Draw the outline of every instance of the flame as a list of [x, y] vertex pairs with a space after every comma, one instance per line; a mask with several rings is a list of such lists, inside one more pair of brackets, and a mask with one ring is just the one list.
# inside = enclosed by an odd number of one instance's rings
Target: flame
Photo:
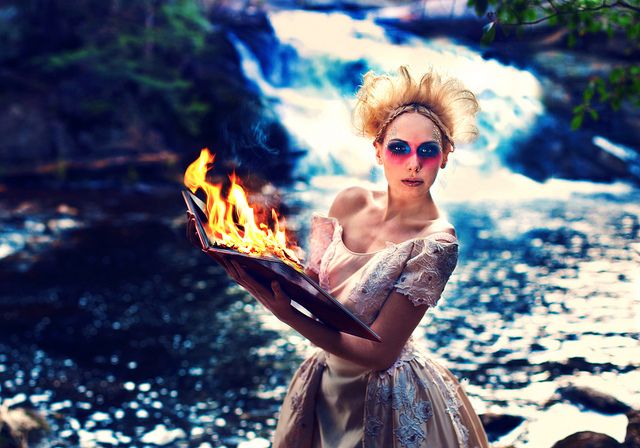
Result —
[[271, 208], [271, 216], [274, 223], [273, 229], [263, 222], [256, 218], [256, 213], [248, 201], [246, 193], [235, 174], [230, 175], [231, 185], [226, 199], [222, 198], [222, 184], [212, 184], [206, 181], [206, 175], [215, 159], [215, 155], [210, 153], [208, 149], [204, 147], [201, 151], [199, 158], [189, 165], [185, 173], [184, 180], [185, 186], [194, 193], [199, 189], [203, 190], [206, 196], [206, 210], [208, 222], [205, 230], [212, 244], [259, 256], [270, 255], [275, 256], [296, 269], [302, 271], [301, 263], [295, 253], [296, 245], [292, 243], [288, 248], [284, 218], [280, 218], [275, 210]]

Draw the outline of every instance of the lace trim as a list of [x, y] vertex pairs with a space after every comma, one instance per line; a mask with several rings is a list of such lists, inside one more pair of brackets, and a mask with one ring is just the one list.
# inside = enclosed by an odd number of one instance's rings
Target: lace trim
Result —
[[[385, 370], [376, 372], [370, 381], [376, 385], [368, 389], [368, 402], [384, 406], [391, 404], [392, 409], [404, 412], [404, 422], [400, 413], [400, 426], [394, 433], [396, 437], [402, 446], [410, 447], [419, 446], [421, 430], [416, 422], [421, 421], [427, 421], [434, 413], [430, 402], [424, 401], [417, 402], [415, 385], [407, 385], [406, 376], [409, 369], [404, 368], [410, 361], [415, 361], [428, 369], [436, 386], [444, 398], [446, 406], [445, 410], [450, 418], [460, 444], [459, 448], [468, 448], [469, 438], [469, 429], [463, 424], [459, 410], [462, 404], [457, 392], [460, 387], [440, 373], [439, 368], [430, 361], [413, 343], [412, 337], [410, 338], [397, 360], [391, 367]], [[419, 378], [419, 386], [427, 390], [429, 385]], [[390, 383], [394, 375], [397, 379], [396, 383], [392, 388]], [[413, 417], [406, 411], [407, 407], [412, 409]]]
[[[403, 369], [398, 371], [396, 376], [371, 376], [367, 390], [367, 403], [381, 406], [386, 408], [390, 407], [399, 414], [399, 425], [393, 432], [394, 436], [402, 447], [411, 448], [419, 448], [422, 441], [427, 437], [426, 422], [433, 417], [433, 410], [431, 402], [427, 400], [418, 400], [416, 384], [408, 379], [409, 371]], [[376, 439], [383, 425], [382, 421], [371, 412], [368, 414], [364, 430], [365, 436], [365, 446], [376, 446]], [[391, 386], [391, 378], [396, 379]], [[386, 415], [391, 411], [385, 411]]]
[[395, 246], [390, 248], [390, 250], [383, 251], [375, 255], [369, 262], [369, 266], [349, 294], [347, 300], [352, 303], [356, 315], [368, 324], [372, 323], [379, 312], [384, 302], [390, 293], [397, 276], [410, 253], [411, 245], [407, 245], [403, 247]]
[[415, 360], [417, 360], [419, 364], [424, 365], [426, 358], [424, 354], [414, 345], [414, 341], [413, 336], [410, 336], [402, 349], [400, 354], [394, 364], [385, 370], [378, 371], [378, 375], [393, 375], [395, 370], [403, 366], [409, 362]]
[[458, 244], [444, 243], [432, 239], [433, 244], [425, 244], [420, 253], [408, 260], [405, 269], [394, 285], [396, 291], [406, 296], [414, 306], [426, 305], [435, 307], [457, 263]]
[[[429, 389], [435, 385], [444, 399], [446, 407], [445, 411], [449, 417], [459, 442], [458, 448], [469, 448], [469, 430], [462, 421], [460, 410], [463, 404], [457, 393], [461, 386], [457, 385], [450, 379], [441, 373], [440, 367], [436, 364], [414, 345], [413, 337], [410, 337], [397, 360], [391, 367], [383, 371], [371, 372], [366, 393], [368, 407], [390, 407], [399, 414], [399, 427], [394, 430], [394, 436], [402, 447], [410, 448], [419, 447], [427, 435], [425, 423], [433, 416], [433, 408], [431, 402], [427, 400], [419, 400], [417, 396], [417, 386], [423, 389]], [[381, 427], [384, 423], [374, 415], [375, 411], [370, 409], [365, 411], [365, 446], [376, 446], [380, 442], [375, 439], [379, 434]], [[410, 361], [415, 361], [428, 370], [434, 383], [429, 385], [419, 376], [408, 381], [411, 369], [406, 367]]]
[[375, 416], [371, 416], [367, 420], [364, 431], [365, 432], [365, 436], [375, 440], [383, 427], [383, 423], [381, 419]]

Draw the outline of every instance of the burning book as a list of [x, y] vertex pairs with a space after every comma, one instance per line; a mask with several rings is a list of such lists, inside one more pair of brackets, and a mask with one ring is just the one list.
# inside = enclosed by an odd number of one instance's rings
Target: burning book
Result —
[[[184, 183], [190, 191], [182, 192], [188, 210], [195, 218], [196, 231], [203, 251], [217, 261], [221, 258], [232, 260], [237, 263], [256, 280], [269, 289], [272, 281], [276, 280], [298, 310], [314, 317], [325, 325], [340, 331], [379, 342], [379, 336], [309, 277], [304, 273], [295, 242], [288, 240], [284, 220], [271, 208], [272, 225], [259, 219], [255, 209], [249, 202], [244, 189], [235, 175], [230, 176], [231, 186], [226, 198], [222, 198], [222, 186], [209, 183], [206, 179], [206, 174], [215, 158], [207, 149], [203, 149], [199, 158], [187, 168]], [[206, 197], [205, 203], [194, 194], [201, 189]]]

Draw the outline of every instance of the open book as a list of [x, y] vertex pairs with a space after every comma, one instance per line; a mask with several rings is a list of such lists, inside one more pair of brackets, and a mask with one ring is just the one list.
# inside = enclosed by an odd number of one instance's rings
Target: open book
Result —
[[371, 340], [381, 342], [380, 337], [364, 323], [354, 315], [338, 301], [320, 287], [314, 280], [275, 257], [256, 256], [243, 253], [227, 248], [213, 245], [206, 234], [203, 222], [206, 218], [205, 205], [200, 199], [189, 191], [183, 189], [182, 194], [189, 212], [195, 217], [196, 231], [203, 251], [217, 261], [219, 257], [232, 259], [242, 267], [255, 279], [270, 289], [271, 280], [278, 281], [286, 295], [292, 300], [292, 305], [302, 312], [315, 318], [323, 324], [336, 330]]

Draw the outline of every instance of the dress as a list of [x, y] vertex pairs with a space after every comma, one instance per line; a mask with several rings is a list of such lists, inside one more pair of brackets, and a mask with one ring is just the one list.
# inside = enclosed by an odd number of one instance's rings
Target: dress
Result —
[[[453, 374], [421, 352], [410, 337], [395, 364], [385, 371], [373, 371], [350, 361], [319, 350], [305, 360], [293, 376], [283, 403], [274, 437], [273, 448], [401, 448], [431, 447], [436, 448], [480, 448], [489, 446], [483, 427], [470, 402]], [[371, 253], [355, 253], [346, 248], [342, 239], [342, 228], [336, 219], [314, 215], [312, 219], [308, 267], [318, 273], [320, 285], [365, 323], [372, 324], [388, 296], [394, 289], [404, 295], [415, 305], [435, 306], [457, 262], [458, 245], [455, 237], [447, 233], [439, 233], [397, 244], [387, 243], [387, 248]]]

